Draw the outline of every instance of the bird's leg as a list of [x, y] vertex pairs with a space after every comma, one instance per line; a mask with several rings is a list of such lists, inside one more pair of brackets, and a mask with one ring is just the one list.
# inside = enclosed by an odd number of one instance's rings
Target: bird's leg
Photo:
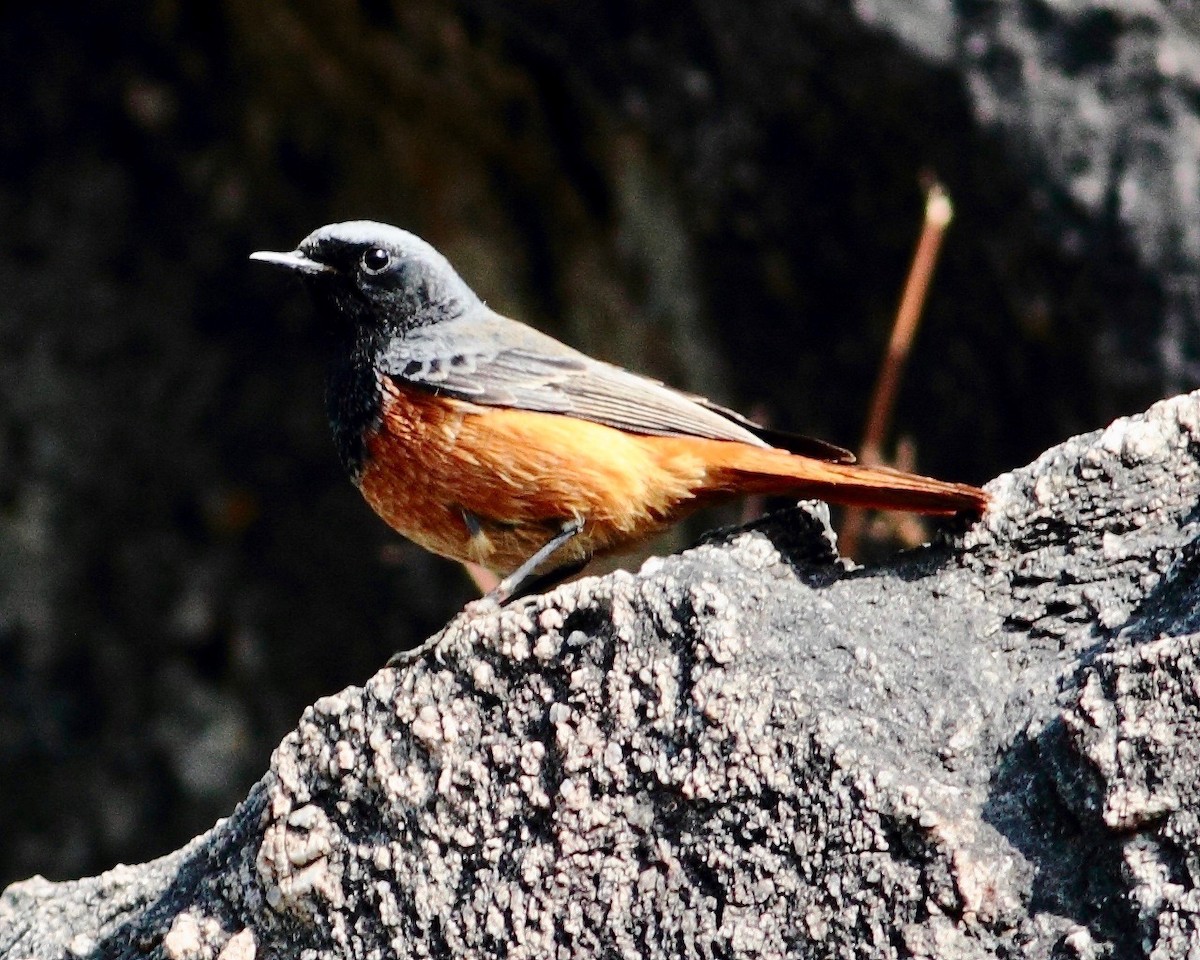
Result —
[[487, 598], [493, 600], [502, 605], [529, 593], [536, 587], [547, 587], [577, 572], [586, 564], [586, 560], [557, 569], [538, 577], [532, 576], [537, 568], [558, 550], [582, 531], [585, 522], [580, 518], [573, 518], [564, 522], [560, 530], [531, 556], [487, 594]]
[[[521, 597], [546, 590], [583, 569], [591, 558], [570, 562], [540, 575], [535, 575], [536, 568], [583, 530], [584, 522], [581, 518], [574, 518], [563, 523], [559, 531], [513, 572], [484, 596], [467, 604], [461, 615], [468, 619], [488, 611], [488, 607], [503, 606]], [[387, 662], [387, 667], [403, 667], [417, 659], [422, 653], [436, 644], [449, 628], [449, 624], [439, 633], [434, 635], [417, 648], [396, 653]], [[482, 532], [478, 518], [464, 510], [463, 518], [473, 535], [477, 528]]]
[[587, 566], [591, 558], [584, 558], [553, 569], [543, 574], [530, 576], [524, 583], [518, 585], [514, 593], [501, 603], [506, 604], [525, 597], [543, 593], [562, 583], [581, 571]]

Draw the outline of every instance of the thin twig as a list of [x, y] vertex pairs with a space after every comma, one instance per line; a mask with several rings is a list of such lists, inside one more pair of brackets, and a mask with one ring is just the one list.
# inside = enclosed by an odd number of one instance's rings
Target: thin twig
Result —
[[[882, 360], [869, 411], [859, 460], [868, 465], [879, 465], [884, 462], [883, 448], [904, 369], [920, 320], [944, 235], [953, 214], [950, 198], [936, 180], [927, 191], [923, 226], [896, 316], [886, 354]], [[847, 509], [839, 538], [843, 554], [852, 555], [856, 552], [865, 527], [865, 510]]]

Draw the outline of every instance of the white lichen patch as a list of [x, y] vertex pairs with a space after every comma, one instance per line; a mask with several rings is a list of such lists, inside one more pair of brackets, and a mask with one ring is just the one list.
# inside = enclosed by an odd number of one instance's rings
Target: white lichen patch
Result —
[[312, 916], [326, 908], [339, 908], [343, 903], [340, 860], [329, 856], [342, 847], [343, 837], [326, 812], [317, 806], [307, 804], [266, 825], [256, 861], [258, 876], [267, 902], [274, 910]]

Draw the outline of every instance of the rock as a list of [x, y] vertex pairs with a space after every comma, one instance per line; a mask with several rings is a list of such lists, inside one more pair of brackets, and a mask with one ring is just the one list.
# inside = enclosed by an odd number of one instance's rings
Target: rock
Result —
[[830, 558], [821, 511], [779, 514], [631, 574], [583, 580], [503, 610], [472, 607], [402, 662], [309, 708], [238, 811], [187, 847], [161, 860], [70, 883], [18, 882], [0, 897], [0, 954], [27, 957], [146, 952], [165, 957], [331, 956], [779, 956], [959, 957], [1178, 956], [1196, 948], [1200, 901], [1189, 888], [1200, 844], [1197, 564], [1200, 394], [1190, 394], [1062, 445], [989, 485], [995, 502], [983, 522], [873, 568], [854, 568]]

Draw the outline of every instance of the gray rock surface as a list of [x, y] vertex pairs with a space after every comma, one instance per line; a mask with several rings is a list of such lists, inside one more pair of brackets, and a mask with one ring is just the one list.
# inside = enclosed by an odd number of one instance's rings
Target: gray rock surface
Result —
[[1200, 394], [1191, 394], [1062, 445], [990, 486], [996, 503], [981, 525], [875, 568], [849, 569], [832, 559], [821, 512], [790, 511], [630, 574], [581, 581], [504, 611], [477, 603], [404, 661], [312, 706], [276, 751], [270, 769], [232, 816], [172, 856], [77, 883], [18, 882], [0, 898], [0, 956], [142, 956], [181, 958], [452, 956], [627, 957], [1182, 957], [1198, 950], [1200, 618], [1197, 608]]

